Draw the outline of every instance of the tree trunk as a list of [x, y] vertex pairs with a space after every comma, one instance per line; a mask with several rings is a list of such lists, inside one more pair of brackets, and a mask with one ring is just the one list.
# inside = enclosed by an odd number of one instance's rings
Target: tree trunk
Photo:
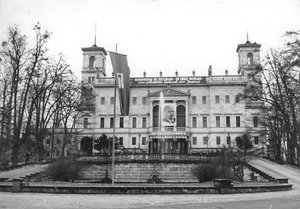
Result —
[[17, 145], [13, 145], [12, 149], [12, 153], [11, 157], [12, 165], [13, 167], [18, 165], [19, 157], [19, 146]]

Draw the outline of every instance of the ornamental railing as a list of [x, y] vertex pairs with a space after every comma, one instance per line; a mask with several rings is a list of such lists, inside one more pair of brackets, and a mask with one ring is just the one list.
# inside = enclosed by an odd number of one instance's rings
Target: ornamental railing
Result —
[[[201, 154], [197, 153], [198, 154], [177, 154], [171, 153], [157, 154], [139, 153], [137, 154], [116, 154], [115, 157], [115, 162], [158, 162], [156, 161], [163, 162], [178, 162], [182, 161], [187, 162], [187, 161], [194, 162], [209, 162], [215, 158], [217, 154], [210, 153], [212, 154], [204, 154], [206, 153]], [[112, 157], [110, 156], [96, 155], [92, 156], [84, 156], [76, 158], [80, 161], [85, 161], [103, 163], [111, 163], [112, 159]]]

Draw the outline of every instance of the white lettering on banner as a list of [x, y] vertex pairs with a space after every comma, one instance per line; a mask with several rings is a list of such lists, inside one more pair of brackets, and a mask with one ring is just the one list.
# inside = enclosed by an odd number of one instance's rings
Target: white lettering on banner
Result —
[[162, 77], [164, 78], [159, 77], [157, 78], [133, 78], [133, 84], [136, 85], [143, 85], [160, 84], [205, 84], [206, 82], [206, 77]]

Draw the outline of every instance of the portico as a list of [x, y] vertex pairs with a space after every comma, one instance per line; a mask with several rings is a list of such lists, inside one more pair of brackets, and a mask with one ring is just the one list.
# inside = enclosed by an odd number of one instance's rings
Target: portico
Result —
[[[184, 92], [167, 87], [167, 88], [152, 93], [150, 92], [147, 94], [150, 99], [150, 119], [151, 117], [150, 123], [149, 148], [149, 153], [155, 153], [153, 154], [162, 153], [173, 153], [184, 154], [189, 152], [190, 144], [188, 118], [188, 108], [190, 92]], [[168, 126], [164, 126], [160, 123], [161, 117], [160, 106], [162, 102], [160, 97], [161, 91], [164, 96], [164, 104], [175, 104], [176, 108], [176, 112], [175, 116], [176, 122], [172, 125]]]

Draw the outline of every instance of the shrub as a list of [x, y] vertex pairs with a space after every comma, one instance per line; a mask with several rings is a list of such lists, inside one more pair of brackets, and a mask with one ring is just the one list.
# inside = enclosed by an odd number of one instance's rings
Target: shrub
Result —
[[212, 180], [218, 178], [224, 178], [231, 179], [231, 169], [225, 166], [220, 165], [216, 164], [203, 164], [196, 167], [192, 170], [193, 175], [197, 177], [199, 182], [211, 181]]
[[66, 158], [62, 158], [60, 159], [48, 166], [47, 170], [46, 171], [47, 174], [52, 180], [57, 181], [74, 181], [75, 179], [79, 179], [81, 175], [81, 172], [84, 166], [82, 163], [76, 161], [76, 160]]

